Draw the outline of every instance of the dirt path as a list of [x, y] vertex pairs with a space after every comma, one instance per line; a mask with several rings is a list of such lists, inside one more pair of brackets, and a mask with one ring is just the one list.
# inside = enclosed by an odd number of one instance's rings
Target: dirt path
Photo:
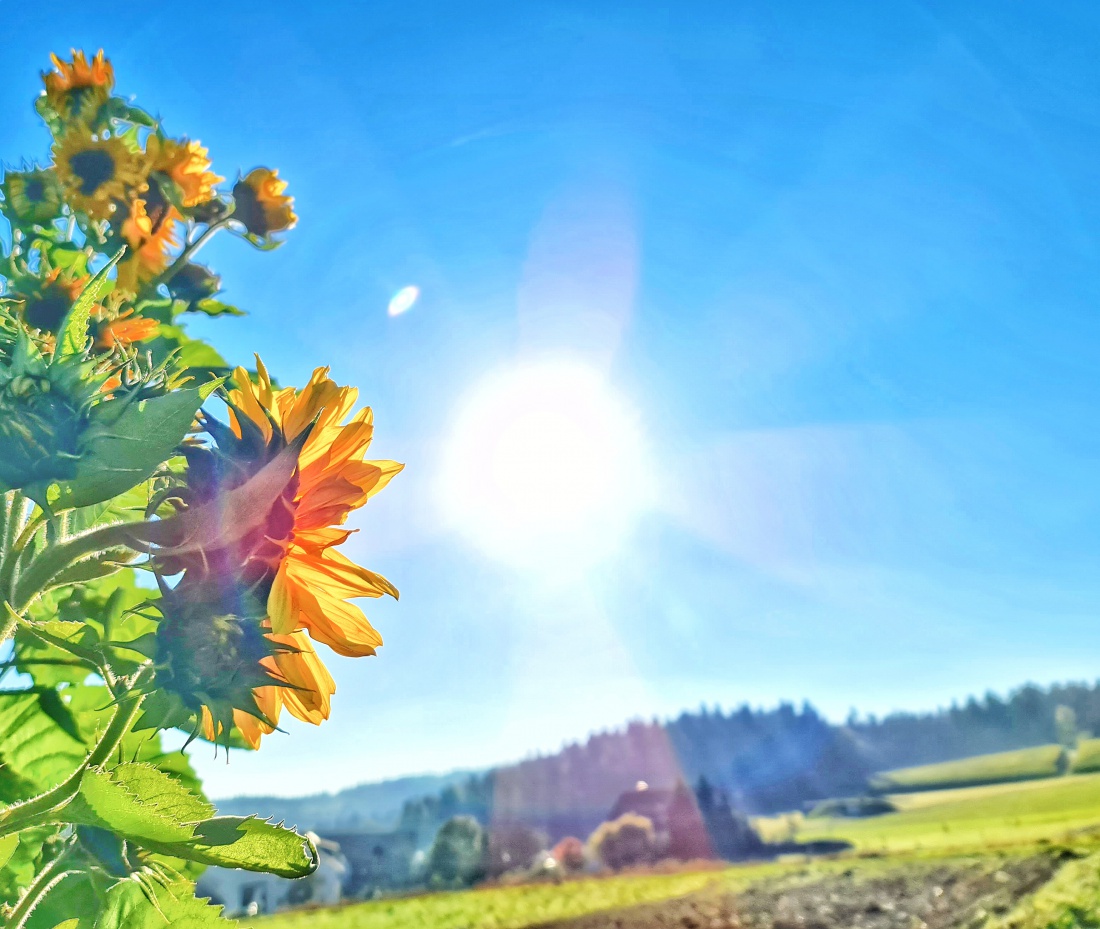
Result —
[[840, 874], [817, 878], [797, 877], [758, 885], [740, 893], [709, 890], [674, 900], [545, 924], [538, 929], [960, 929], [976, 929], [990, 914], [1006, 913], [1020, 898], [1034, 892], [1054, 874], [1060, 863], [1055, 856], [1036, 856], [1031, 858], [915, 865], [867, 874], [861, 872], [858, 865]]

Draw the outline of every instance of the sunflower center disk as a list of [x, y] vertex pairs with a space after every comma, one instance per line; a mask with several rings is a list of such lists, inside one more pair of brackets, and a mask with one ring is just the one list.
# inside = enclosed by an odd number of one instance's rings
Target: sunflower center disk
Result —
[[70, 163], [73, 173], [80, 181], [80, 192], [87, 197], [93, 195], [97, 189], [114, 178], [116, 166], [114, 160], [108, 152], [92, 149], [79, 152], [72, 156]]
[[72, 302], [66, 297], [60, 294], [46, 294], [36, 300], [29, 301], [24, 314], [27, 324], [36, 329], [51, 332], [56, 332], [69, 309]]

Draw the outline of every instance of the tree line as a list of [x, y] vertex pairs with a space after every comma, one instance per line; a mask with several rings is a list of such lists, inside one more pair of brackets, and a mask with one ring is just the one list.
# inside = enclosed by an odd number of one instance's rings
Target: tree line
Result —
[[620, 794], [640, 780], [666, 788], [680, 782], [695, 783], [702, 777], [726, 793], [737, 808], [753, 814], [797, 809], [822, 798], [858, 795], [866, 791], [868, 778], [878, 771], [1060, 741], [1058, 707], [1071, 709], [1082, 731], [1100, 731], [1100, 684], [1071, 683], [1042, 688], [1028, 683], [1003, 698], [993, 693], [926, 713], [893, 713], [879, 718], [852, 713], [844, 724], [832, 724], [807, 703], [759, 710], [745, 705], [731, 711], [705, 708], [665, 721], [633, 721], [620, 730], [598, 733], [558, 752], [495, 768], [437, 793], [405, 804], [400, 825], [430, 835], [454, 815], [472, 815], [479, 823], [522, 822], [545, 831], [553, 841], [567, 835], [588, 835], [606, 816]]

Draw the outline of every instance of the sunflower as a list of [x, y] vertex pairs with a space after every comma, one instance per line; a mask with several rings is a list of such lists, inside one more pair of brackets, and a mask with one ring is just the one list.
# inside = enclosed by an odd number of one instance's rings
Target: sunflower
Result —
[[123, 312], [112, 318], [104, 311], [98, 313], [92, 322], [92, 332], [95, 349], [109, 351], [118, 346], [126, 347], [153, 337], [159, 332], [159, 324], [156, 320], [136, 315], [132, 309]]
[[122, 235], [129, 247], [127, 257], [118, 264], [116, 285], [123, 293], [136, 294], [142, 286], [155, 278], [168, 267], [172, 250], [180, 244], [176, 234], [177, 221], [182, 219], [178, 211], [159, 196], [159, 189], [154, 186], [149, 189], [147, 197], [136, 199], [123, 209], [124, 215], [121, 225]]
[[60, 325], [89, 280], [89, 276], [62, 275], [61, 268], [55, 268], [42, 279], [35, 279], [23, 290], [13, 292], [12, 297], [21, 304], [19, 312], [27, 327], [50, 336], [56, 335]]
[[90, 62], [86, 59], [85, 52], [73, 49], [71, 62], [64, 61], [55, 54], [50, 56], [56, 70], [42, 74], [46, 96], [55, 112], [64, 118], [83, 118], [96, 112], [110, 97], [114, 82], [113, 67], [101, 49]]
[[17, 224], [32, 223], [45, 224], [57, 217], [61, 212], [62, 196], [55, 173], [50, 169], [34, 169], [23, 172], [7, 172], [0, 186], [0, 192], [3, 196], [4, 212]]
[[[342, 527], [350, 513], [383, 488], [403, 466], [393, 461], [364, 461], [373, 433], [373, 414], [368, 407], [349, 417], [358, 395], [354, 389], [335, 385], [324, 368], [317, 369], [305, 389], [275, 389], [260, 359], [256, 385], [242, 368], [234, 371], [235, 388], [225, 395], [232, 419], [228, 427], [203, 414], [201, 422], [215, 444], [184, 448], [187, 460], [186, 485], [178, 494], [188, 507], [179, 521], [188, 526], [188, 513], [212, 514], [215, 521], [225, 517], [227, 494], [246, 485], [276, 459], [291, 451], [297, 456], [291, 477], [280, 484], [253, 526], [226, 540], [216, 525], [190, 524], [188, 546], [164, 544], [157, 556], [159, 574], [184, 574], [183, 584], [228, 585], [227, 591], [254, 591], [265, 605], [261, 625], [273, 651], [259, 662], [280, 682], [253, 688], [259, 713], [236, 704], [234, 722], [252, 745], [273, 728], [283, 707], [301, 720], [317, 723], [328, 717], [334, 684], [310, 641], [322, 642], [343, 656], [372, 656], [383, 641], [360, 609], [347, 598], [397, 596], [397, 590], [385, 578], [357, 565], [335, 549], [353, 532]], [[208, 732], [221, 733], [225, 711], [206, 703]]]
[[275, 170], [260, 167], [254, 169], [234, 186], [233, 195], [235, 202], [233, 217], [241, 222], [248, 232], [261, 237], [291, 228], [297, 223], [297, 217], [292, 208], [293, 198], [284, 194], [288, 182], [279, 179]]
[[92, 134], [84, 127], [70, 131], [56, 142], [53, 149], [57, 175], [69, 205], [95, 219], [107, 219], [115, 208], [114, 201], [126, 200], [131, 191], [141, 191], [147, 187], [144, 158], [142, 154], [133, 150], [117, 136], [101, 138]]
[[208, 150], [198, 142], [186, 140], [178, 141], [154, 135], [148, 139], [146, 154], [149, 160], [150, 170], [164, 175], [177, 185], [182, 194], [182, 207], [192, 207], [208, 201], [214, 197], [214, 186], [225, 179], [210, 171], [211, 163], [208, 157]]

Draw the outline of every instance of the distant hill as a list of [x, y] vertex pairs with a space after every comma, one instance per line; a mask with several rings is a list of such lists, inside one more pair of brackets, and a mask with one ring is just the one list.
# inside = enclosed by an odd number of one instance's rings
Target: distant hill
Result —
[[[672, 787], [679, 779], [694, 784], [700, 776], [727, 793], [736, 806], [755, 815], [802, 808], [824, 798], [859, 795], [869, 789], [872, 776], [880, 772], [1057, 743], [1056, 711], [1068, 712], [1081, 733], [1100, 734], [1100, 683], [1039, 686], [1028, 684], [1003, 697], [990, 694], [929, 713], [894, 713], [883, 718], [851, 716], [842, 726], [827, 721], [807, 703], [798, 708], [786, 702], [773, 709], [700, 710], [666, 721], [632, 722], [620, 730], [595, 734], [558, 752], [481, 772], [402, 778], [304, 798], [242, 797], [217, 803], [224, 814], [260, 813], [319, 832], [400, 825], [417, 831], [422, 842], [429, 842], [438, 826], [452, 815], [469, 814], [483, 822], [520, 821], [545, 830], [553, 840], [567, 834], [586, 836], [606, 815], [619, 795], [641, 779], [656, 787]], [[1082, 746], [1081, 769], [1100, 768], [1100, 751]]]
[[321, 832], [351, 829], [391, 829], [397, 824], [404, 804], [409, 800], [440, 791], [468, 780], [475, 772], [464, 770], [441, 775], [418, 775], [359, 785], [336, 793], [317, 794], [296, 798], [265, 796], [243, 796], [214, 801], [221, 815], [246, 815], [255, 814], [282, 820], [301, 829]]
[[1083, 733], [1100, 733], [1100, 684], [1065, 684], [1041, 688], [1029, 683], [1004, 697], [991, 694], [929, 713], [895, 713], [883, 718], [851, 716], [843, 726], [826, 721], [808, 704], [757, 711], [747, 706], [731, 711], [702, 709], [664, 722], [633, 722], [621, 730], [597, 734], [554, 754], [500, 767], [407, 804], [401, 823], [427, 836], [451, 815], [469, 814], [484, 822], [517, 820], [546, 830], [554, 840], [567, 833], [584, 837], [608, 813], [620, 793], [642, 780], [658, 788], [671, 786], [680, 779], [693, 784], [700, 776], [728, 794], [736, 805], [749, 813], [764, 814], [801, 808], [825, 798], [863, 794], [874, 773], [1044, 745], [1058, 741], [1057, 712]]

